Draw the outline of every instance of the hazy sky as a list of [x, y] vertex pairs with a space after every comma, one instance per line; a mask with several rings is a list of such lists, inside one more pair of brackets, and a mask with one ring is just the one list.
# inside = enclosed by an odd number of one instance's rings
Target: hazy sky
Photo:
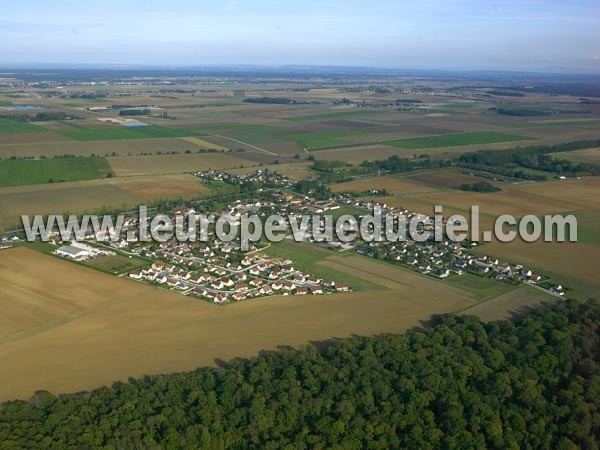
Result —
[[453, 0], [345, 0], [341, 1], [313, 0], [296, 1], [276, 0], [170, 1], [166, 0], [74, 1], [54, 1], [30, 0], [6, 4], [0, 21], [0, 63], [101, 63], [175, 65], [240, 64], [280, 65], [285, 64], [374, 66], [408, 68], [522, 70], [588, 72], [600, 73], [600, 1], [516, 0], [490, 2]]

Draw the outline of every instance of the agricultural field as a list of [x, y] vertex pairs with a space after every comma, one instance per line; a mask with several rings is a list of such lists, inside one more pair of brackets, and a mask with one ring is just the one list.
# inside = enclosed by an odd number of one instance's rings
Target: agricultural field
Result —
[[503, 294], [465, 309], [461, 312], [466, 315], [475, 315], [485, 321], [495, 321], [519, 318], [530, 310], [544, 303], [550, 303], [557, 300], [547, 294], [529, 286], [521, 286]]
[[56, 132], [70, 139], [80, 141], [120, 140], [127, 139], [160, 138], [186, 137], [194, 134], [188, 131], [156, 126], [128, 127], [117, 126], [109, 128], [91, 128], [72, 130], [63, 130]]
[[441, 293], [445, 292], [447, 296], [457, 299], [461, 299], [466, 303], [470, 303], [474, 304], [478, 299], [468, 291], [461, 289], [454, 289], [435, 279], [403, 269], [396, 265], [389, 263], [379, 261], [358, 255], [352, 255], [348, 256], [332, 256], [325, 259], [322, 264], [335, 270], [341, 271], [354, 277], [372, 281], [384, 286], [389, 289], [400, 289], [407, 287], [422, 290], [422, 292]]
[[213, 149], [221, 151], [226, 151], [229, 149], [228, 148], [200, 139], [196, 137], [184, 137], [183, 140], [199, 146], [200, 148]]
[[379, 177], [359, 179], [347, 182], [333, 184], [329, 186], [333, 193], [342, 192], [353, 192], [358, 194], [367, 192], [372, 189], [376, 189], [380, 190], [385, 189], [387, 193], [392, 195], [413, 194], [427, 192], [437, 190], [418, 181], [414, 181], [407, 177], [393, 176], [389, 175]]
[[504, 186], [502, 191], [485, 194], [452, 190], [422, 194], [397, 198], [386, 198], [387, 204], [400, 206], [404, 205], [409, 209], [432, 209], [435, 204], [442, 204], [450, 210], [463, 213], [469, 211], [471, 205], [479, 205], [481, 214], [490, 218], [494, 218], [502, 214], [511, 214], [518, 218], [528, 214], [536, 215], [569, 211], [600, 210], [600, 198], [594, 194], [600, 187], [600, 179], [590, 178], [591, 179], [557, 181], [538, 183], [526, 183]]
[[105, 158], [99, 157], [83, 157], [81, 158], [57, 158], [34, 160], [4, 160], [0, 161], [0, 186], [13, 186], [59, 182], [78, 181], [83, 180], [105, 178], [115, 175], [114, 174]]
[[2, 305], [0, 355], [3, 365], [0, 375], [0, 400], [27, 398], [36, 390], [43, 389], [58, 393], [91, 389], [133, 376], [140, 377], [147, 374], [192, 370], [200, 366], [213, 366], [221, 360], [255, 355], [258, 351], [273, 349], [280, 345], [299, 345], [311, 341], [361, 334], [404, 331], [429, 318], [432, 312], [441, 313], [460, 310], [474, 304], [473, 298], [458, 291], [453, 296], [440, 284], [377, 262], [358, 257], [332, 257], [326, 263], [385, 284], [393, 285], [393, 289], [378, 289], [376, 295], [369, 291], [327, 296], [275, 297], [231, 305], [224, 308], [107, 274], [24, 248], [0, 251], [0, 285], [9, 286], [0, 300]]
[[107, 157], [110, 166], [118, 177], [141, 175], [152, 175], [191, 172], [195, 172], [200, 170], [238, 168], [241, 166], [252, 166], [258, 164], [250, 159], [245, 158], [246, 154], [242, 152], [228, 153], [199, 153], [172, 155], [151, 155], [130, 157], [126, 156]]
[[202, 186], [198, 178], [188, 174], [172, 174], [168, 175], [142, 176], [133, 176], [117, 178], [107, 180], [107, 184], [114, 186], [129, 194], [134, 196], [140, 202], [151, 202], [156, 200], [181, 198], [186, 200], [205, 196], [210, 194], [210, 190]]
[[315, 177], [319, 174], [312, 169], [312, 163], [307, 161], [299, 161], [301, 162], [273, 164], [266, 164], [262, 166], [258, 166], [254, 165], [242, 168], [226, 169], [224, 170], [228, 173], [235, 174], [245, 174], [252, 173], [259, 169], [264, 171], [267, 170], [278, 173], [296, 180], [302, 180], [311, 177]]
[[403, 139], [385, 142], [385, 144], [404, 148], [415, 149], [421, 149], [458, 146], [465, 145], [472, 145], [496, 143], [526, 141], [534, 138], [525, 136], [493, 132], [466, 132], [464, 133], [444, 134], [442, 135]]
[[333, 149], [320, 150], [313, 155], [320, 160], [343, 160], [349, 163], [357, 165], [364, 161], [383, 160], [395, 155], [412, 158], [415, 152], [411, 150], [397, 148], [380, 144], [346, 147], [341, 147]]
[[328, 260], [337, 253], [332, 250], [322, 248], [306, 243], [300, 243], [287, 239], [279, 243], [271, 245], [265, 252], [268, 256], [284, 259], [292, 259], [296, 268], [307, 271], [321, 277], [351, 284], [352, 288], [356, 291], [378, 290], [384, 288], [386, 284], [381, 284], [374, 280], [363, 277], [355, 277], [351, 274], [346, 273], [344, 270], [338, 270], [328, 265]]
[[538, 241], [531, 243], [517, 240], [508, 244], [495, 241], [481, 245], [477, 250], [477, 253], [491, 255], [510, 262], [517, 261], [521, 264], [526, 265], [534, 270], [550, 277], [553, 281], [568, 287], [572, 290], [567, 295], [584, 300], [592, 296], [597, 296], [600, 292], [600, 281], [598, 277], [598, 258], [599, 250], [598, 246], [582, 243], [549, 243]]
[[516, 287], [510, 284], [496, 281], [483, 277], [468, 273], [460, 276], [453, 276], [445, 280], [444, 282], [451, 286], [464, 290], [473, 294], [478, 301], [481, 301], [500, 296], [515, 289]]
[[[161, 199], [203, 198], [213, 192], [192, 175], [193, 171], [215, 169], [237, 174], [269, 169], [299, 180], [319, 176], [307, 158], [344, 161], [357, 165], [366, 160], [385, 159], [393, 155], [411, 159], [426, 153], [434, 159], [481, 149], [498, 149], [599, 137], [600, 107], [580, 102], [580, 96], [528, 93], [523, 97], [490, 97], [484, 87], [461, 88], [465, 81], [438, 82], [404, 75], [384, 80], [341, 79], [265, 80], [203, 79], [161, 84], [72, 85], [69, 89], [86, 95], [64, 98], [45, 87], [24, 87], [17, 97], [0, 97], [0, 105], [32, 105], [73, 116], [75, 120], [14, 121], [14, 111], [0, 110], [0, 229], [18, 224], [21, 214], [75, 213], [94, 212], [104, 207], [122, 211]], [[355, 292], [320, 296], [275, 296], [236, 303], [223, 307], [139, 283], [123, 276], [145, 262], [119, 254], [77, 264], [38, 251], [30, 244], [0, 252], [0, 400], [30, 397], [34, 391], [44, 389], [59, 393], [91, 389], [131, 377], [191, 370], [287, 345], [298, 345], [330, 338], [404, 331], [423, 324], [434, 315], [452, 312], [478, 315], [487, 321], [513, 317], [530, 306], [557, 299], [531, 287], [518, 287], [470, 275], [439, 280], [349, 251], [339, 252], [286, 239], [262, 251], [271, 258], [293, 259], [295, 267], [350, 285]], [[580, 242], [572, 244], [485, 243], [472, 251], [527, 266], [572, 289], [567, 294], [582, 298], [600, 293], [598, 274], [600, 203], [598, 179], [502, 185], [503, 191], [489, 194], [456, 191], [456, 186], [482, 179], [449, 169], [363, 179], [329, 185], [333, 192], [385, 189], [390, 195], [379, 200], [416, 211], [432, 212], [434, 204], [444, 204], [444, 214], [468, 212], [470, 204], [480, 205], [484, 230], [498, 214], [511, 213], [515, 215], [573, 212], [578, 216]], [[108, 124], [99, 119], [120, 118], [117, 104], [132, 106], [156, 105], [157, 110], [138, 118], [150, 126], [131, 128]], [[502, 115], [490, 109], [500, 101], [509, 108], [539, 108], [542, 104], [559, 114], [526, 118]], [[600, 162], [598, 149], [586, 149], [557, 155], [578, 162]], [[243, 100], [281, 96], [293, 100], [286, 104], [248, 103]], [[346, 205], [334, 214], [363, 212]], [[93, 161], [94, 167], [74, 167], [69, 165]], [[52, 158], [65, 153], [88, 158]], [[12, 161], [10, 157], [37, 159]], [[220, 152], [199, 153], [209, 148]]]
[[600, 148], [592, 148], [588, 149], [577, 150], [568, 152], [554, 153], [550, 155], [560, 159], [565, 159], [571, 161], [575, 163], [581, 163], [600, 164]]
[[21, 215], [50, 214], [61, 214], [65, 212], [77, 213], [92, 212], [104, 206], [114, 208], [124, 208], [138, 204], [139, 200], [134, 196], [116, 186], [107, 183], [106, 179], [96, 180], [10, 187], [0, 188], [0, 230], [12, 229], [14, 225], [21, 223]]
[[142, 203], [151, 203], [156, 200], [199, 197], [209, 194], [209, 190], [201, 185], [195, 176], [183, 174], [171, 175], [139, 176], [37, 185], [6, 187], [0, 188], [0, 231], [21, 223], [20, 215], [79, 213], [92, 213], [104, 208], [127, 210]]
[[25, 133], [38, 132], [42, 130], [28, 123], [16, 122], [16, 121], [0, 117], [0, 134], [12, 134]]
[[311, 148], [341, 145], [345, 143], [351, 142], [351, 137], [368, 133], [366, 131], [358, 130], [344, 130], [342, 131], [326, 131], [311, 133], [292, 134], [285, 136], [289, 139], [293, 140], [303, 147], [309, 149]]
[[327, 113], [306, 115], [287, 117], [284, 119], [295, 121], [309, 121], [325, 119], [339, 118], [343, 118], [355, 116], [359, 116], [377, 113], [381, 113], [383, 111], [373, 110], [366, 110], [360, 111], [353, 110], [355, 111], [343, 111]]
[[[0, 323], [0, 345], [38, 333], [97, 309], [129, 299], [131, 295], [141, 292], [135, 285], [129, 285], [114, 277], [109, 277], [79, 265], [68, 262], [57, 257], [45, 255], [23, 247], [0, 252], [0, 277], [2, 288], [0, 299], [3, 313]], [[106, 288], [115, 285], [121, 287], [119, 299], [114, 296], [106, 296]]]
[[[91, 156], [95, 155], [108, 156], [115, 154], [121, 156], [165, 153], [176, 152], [183, 153], [187, 150], [195, 152], [206, 147], [190, 141], [185, 138], [168, 138], [92, 141], [67, 141], [64, 137], [49, 133], [32, 133], [27, 136], [34, 136], [40, 139], [35, 142], [19, 139], [11, 141], [0, 138], [0, 158], [6, 159], [13, 156], [20, 157], [52, 157], [67, 154], [78, 156]], [[211, 143], [211, 147], [220, 147]], [[54, 140], [53, 136], [59, 138]]]
[[412, 175], [408, 175], [402, 178], [416, 181], [436, 188], [447, 189], [453, 189], [458, 187], [462, 184], [479, 182], [484, 181], [494, 184], [501, 184], [492, 182], [490, 179], [461, 173], [454, 169], [450, 169], [446, 170], [438, 170], [419, 173]]
[[476, 253], [494, 256], [506, 261], [527, 265], [533, 269], [548, 275], [558, 282], [574, 288], [571, 294], [583, 299], [600, 292], [600, 281], [597, 276], [598, 258], [598, 241], [596, 237], [600, 231], [598, 227], [600, 216], [600, 199], [596, 194], [600, 188], [600, 180], [596, 178], [579, 180], [530, 183], [504, 186], [501, 192], [483, 194], [470, 192], [454, 191], [443, 191], [421, 194], [380, 198], [379, 200], [389, 205], [432, 214], [434, 205], [443, 205], [445, 218], [452, 214], [462, 214], [468, 217], [470, 205], [479, 205], [482, 230], [493, 230], [493, 220], [500, 214], [510, 214], [517, 218], [522, 217], [527, 214], [533, 214], [539, 217], [545, 214], [572, 214], [581, 219], [581, 238], [575, 243], [548, 243], [540, 241], [532, 243], [516, 240], [510, 243], [495, 242], [484, 243], [476, 248]]

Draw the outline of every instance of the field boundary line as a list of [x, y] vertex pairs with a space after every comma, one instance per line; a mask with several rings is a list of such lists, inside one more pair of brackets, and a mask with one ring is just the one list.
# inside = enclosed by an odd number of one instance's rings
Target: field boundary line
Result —
[[543, 292], [547, 294], [549, 298], [557, 298], [559, 297], [548, 293], [547, 291], [539, 287], [527, 284], [519, 284], [521, 285], [514, 286], [514, 288], [507, 291], [490, 297], [482, 300], [473, 305], [468, 306], [462, 309], [455, 312], [457, 314], [463, 314], [467, 312], [471, 309], [486, 303], [501, 296], [515, 291], [519, 289], [525, 289], [528, 287], [533, 289], [534, 287], [538, 290]]
[[270, 151], [256, 146], [236, 139], [229, 137], [221, 135], [214, 135], [214, 136], [230, 140], [240, 144], [245, 145], [265, 153], [274, 156], [281, 156], [278, 154]]
[[[328, 261], [331, 263], [338, 264], [345, 267], [352, 269], [361, 271], [367, 274], [375, 276], [394, 283], [397, 283], [404, 286], [412, 288], [416, 288], [416, 286], [412, 284], [406, 282], [400, 281], [391, 277], [385, 276], [380, 274], [375, 271], [367, 270], [363, 267], [359, 267], [343, 262], [339, 260], [339, 256], [335, 259], [328, 259], [337, 256], [333, 255], [325, 258], [322, 262]], [[378, 261], [371, 258], [367, 260], [374, 261]]]

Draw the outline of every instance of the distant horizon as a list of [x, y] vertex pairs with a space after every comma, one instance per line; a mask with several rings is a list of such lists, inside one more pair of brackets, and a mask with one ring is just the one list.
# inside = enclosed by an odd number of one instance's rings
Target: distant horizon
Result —
[[10, 10], [0, 21], [0, 59], [13, 64], [67, 64], [77, 60], [80, 64], [108, 64], [185, 66], [247, 64], [269, 65], [348, 66], [463, 71], [511, 71], [539, 73], [573, 73], [600, 74], [600, 3], [590, 0], [578, 0], [568, 3], [558, 0], [507, 0], [500, 2], [475, 2], [464, 0], [429, 0], [415, 3], [393, 0], [381, 0], [369, 6], [358, 0], [284, 2], [264, 0], [209, 2], [182, 0], [167, 3], [154, 0], [75, 2], [63, 0], [51, 3], [33, 0], [29, 2], [11, 4]]
[[414, 73], [467, 74], [476, 74], [487, 73], [491, 74], [520, 75], [568, 76], [597, 77], [600, 83], [600, 72], [544, 70], [529, 70], [514, 68], [467, 68], [469, 69], [399, 66], [386, 66], [347, 64], [326, 65], [322, 64], [307, 64], [283, 63], [279, 64], [245, 63], [216, 63], [194, 64], [144, 63], [94, 62], [35, 62], [0, 62], [0, 70], [44, 70], [48, 69], [59, 70], [72, 70], [76, 69], [85, 70], [157, 70], [161, 71], [219, 69], [246, 69], [265, 70], [288, 69], [310, 72], [311, 70], [338, 69], [350, 72], [354, 70], [389, 71]]

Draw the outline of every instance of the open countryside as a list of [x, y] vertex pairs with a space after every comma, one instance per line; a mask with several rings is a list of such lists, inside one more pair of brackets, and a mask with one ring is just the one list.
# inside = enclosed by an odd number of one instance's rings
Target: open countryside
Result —
[[[311, 66], [309, 61], [301, 67], [124, 67], [9, 69], [0, 79], [0, 403], [0, 447], [12, 448], [378, 448], [593, 448], [595, 355], [598, 316], [596, 299], [600, 294], [600, 196], [600, 105], [597, 79], [581, 75], [507, 72], [482, 73]], [[234, 228], [246, 217], [352, 216], [359, 219], [375, 214], [421, 220], [419, 231], [431, 231], [435, 205], [443, 205], [443, 226], [453, 213], [468, 216], [472, 205], [479, 205], [481, 231], [492, 230], [496, 217], [572, 213], [577, 219], [578, 242], [450, 240], [342, 241], [337, 235], [324, 243], [315, 238], [322, 222], [311, 223], [301, 243], [293, 240], [291, 228], [285, 228], [278, 243], [263, 237], [242, 248], [238, 240], [138, 240], [141, 204], [152, 214], [198, 219], [210, 213]], [[123, 234], [113, 241], [98, 242], [91, 227], [79, 243], [53, 230], [33, 242], [27, 241], [21, 215], [96, 214], [123, 218]]]

